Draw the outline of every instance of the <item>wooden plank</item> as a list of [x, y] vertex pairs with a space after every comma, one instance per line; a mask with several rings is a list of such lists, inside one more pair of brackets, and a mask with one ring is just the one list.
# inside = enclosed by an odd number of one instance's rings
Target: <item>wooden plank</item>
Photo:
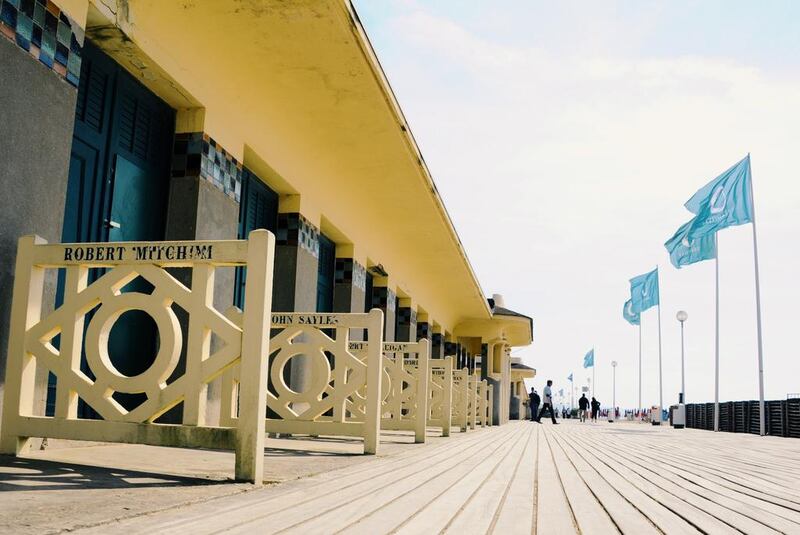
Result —
[[573, 434], [570, 442], [597, 471], [600, 475], [663, 532], [671, 534], [684, 533], [700, 533], [695, 524], [706, 525], [710, 528], [703, 530], [710, 533], [736, 533], [735, 530], [711, 517], [705, 519], [703, 511], [682, 511], [680, 516], [674, 509], [682, 509], [684, 504], [673, 496], [659, 488], [630, 470], [613, 450], [603, 450], [592, 444], [588, 446], [584, 443], [580, 434]]
[[531, 424], [522, 424], [528, 427], [529, 438], [519, 464], [511, 480], [504, 496], [492, 521], [489, 532], [501, 534], [518, 533], [532, 533], [534, 528], [535, 492], [536, 471], [539, 439], [538, 427]]
[[447, 471], [442, 475], [432, 478], [425, 484], [374, 510], [359, 518], [356, 522], [345, 527], [340, 532], [356, 535], [362, 534], [369, 535], [377, 533], [387, 533], [399, 528], [404, 521], [421, 510], [431, 501], [454, 486], [459, 485], [465, 476], [474, 469], [475, 464], [462, 462], [455, 468]]
[[[631, 461], [630, 467], [642, 476], [679, 496], [686, 501], [703, 501], [703, 509], [730, 523], [745, 523], [750, 529], [757, 528], [765, 531], [771, 529], [787, 533], [800, 528], [800, 523], [792, 519], [800, 520], [800, 514], [748, 495], [725, 488], [691, 473], [691, 462], [680, 465], [669, 465], [660, 458], [647, 451]], [[621, 441], [616, 441], [614, 446], [622, 451], [633, 452]], [[647, 460], [640, 459], [643, 455]], [[744, 517], [751, 521], [745, 522]]]
[[635, 456], [636, 450], [630, 450], [618, 443], [606, 443], [590, 441], [588, 448], [615, 450], [626, 456], [627, 461], [622, 470], [627, 470], [629, 479], [638, 481], [637, 486], [650, 488], [649, 494], [653, 495], [653, 489], [657, 489], [661, 497], [660, 501], [674, 512], [704, 531], [734, 533], [740, 529], [746, 532], [772, 532], [767, 526], [746, 515], [741, 514], [735, 510], [721, 507], [709, 496], [694, 493], [687, 489], [685, 481], [675, 481], [666, 476], [657, 462], [647, 463], [638, 459], [642, 454]]
[[515, 426], [517, 430], [512, 439], [504, 443], [504, 447], [500, 448], [490, 456], [481, 456], [473, 461], [473, 468], [455, 484], [431, 500], [427, 500], [419, 510], [405, 521], [396, 531], [402, 534], [435, 533], [441, 532], [468, 501], [490, 475], [507, 459], [511, 452], [519, 443], [523, 443], [524, 433], [520, 432], [523, 428]]
[[620, 532], [619, 530], [577, 472], [576, 468], [569, 461], [562, 450], [557, 444], [552, 435], [556, 433], [555, 427], [542, 428], [544, 437], [548, 445], [566, 496], [569, 502], [580, 533], [590, 535], [594, 534], [602, 535]]
[[[485, 451], [502, 451], [507, 443], [506, 433], [478, 441], [468, 448], [461, 448], [455, 453], [443, 459], [427, 459], [408, 465], [406, 470], [387, 478], [375, 478], [368, 481], [359, 489], [350, 488], [348, 492], [325, 493], [297, 507], [263, 518], [263, 522], [249, 523], [245, 526], [248, 530], [260, 531], [268, 529], [278, 532], [311, 534], [316, 533], [324, 534], [341, 530], [351, 532], [350, 526], [368, 514], [397, 501], [404, 496], [414, 496], [419, 493], [421, 488], [453, 471], [457, 472], [455, 483], [482, 457]], [[428, 501], [417, 499], [417, 507], [425, 505]], [[406, 508], [405, 513], [416, 510], [411, 506]], [[380, 515], [385, 518], [385, 512]]]
[[548, 443], [544, 437], [544, 431], [538, 426], [546, 424], [536, 424], [539, 435], [538, 444], [537, 467], [535, 528], [534, 533], [541, 534], [547, 534], [552, 533], [557, 534], [578, 533], [577, 525], [558, 474], [553, 456]]
[[[508, 455], [489, 475], [462, 506], [444, 530], [453, 533], [484, 533], [488, 532], [509, 488], [532, 441], [533, 431], [532, 426], [528, 426], [523, 431], [522, 437], [509, 451]], [[530, 518], [532, 515], [524, 515], [522, 519]], [[532, 478], [533, 474], [529, 472], [528, 477]]]
[[156, 531], [160, 533], [212, 533], [216, 531], [207, 529], [211, 525], [235, 525], [246, 519], [259, 517], [309, 502], [321, 494], [334, 494], [342, 492], [368, 481], [387, 474], [395, 474], [405, 471], [409, 465], [414, 465], [425, 459], [445, 459], [461, 451], [482, 443], [480, 434], [469, 434], [424, 448], [416, 448], [412, 451], [400, 453], [390, 458], [381, 458], [356, 466], [341, 470], [334, 470], [288, 485], [259, 492], [248, 493], [242, 496], [234, 503], [227, 501], [216, 501], [205, 505], [189, 517], [177, 515], [177, 520], [154, 519], [147, 532]]
[[552, 437], [559, 446], [566, 457], [572, 464], [584, 483], [612, 519], [622, 533], [647, 534], [656, 534], [660, 532], [650, 520], [600, 475], [596, 469], [569, 444], [569, 440], [565, 438], [563, 433], [555, 432]]

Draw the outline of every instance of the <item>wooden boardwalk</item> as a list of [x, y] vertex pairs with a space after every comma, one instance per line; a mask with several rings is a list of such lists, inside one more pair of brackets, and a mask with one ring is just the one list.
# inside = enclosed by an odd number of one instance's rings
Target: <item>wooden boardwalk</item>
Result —
[[369, 534], [390, 533], [526, 534], [693, 533], [800, 533], [800, 440], [653, 427], [644, 424], [622, 423], [582, 424], [568, 420], [559, 426], [521, 422], [459, 435], [431, 446], [415, 447], [398, 454], [286, 484], [97, 527], [96, 532], [157, 533], [325, 533]]

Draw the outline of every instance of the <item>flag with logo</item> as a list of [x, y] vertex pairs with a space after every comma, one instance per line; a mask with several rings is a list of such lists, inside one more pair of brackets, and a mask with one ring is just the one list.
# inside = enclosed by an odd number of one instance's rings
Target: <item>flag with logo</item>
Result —
[[586, 368], [594, 366], [594, 349], [592, 349], [585, 355], [584, 360], [583, 367]]
[[696, 216], [688, 230], [689, 237], [694, 238], [710, 234], [730, 226], [741, 225], [751, 222], [753, 217], [750, 154], [700, 189], [685, 203], [685, 207]]
[[627, 321], [632, 325], [640, 325], [640, 314], [637, 312], [633, 312], [632, 305], [632, 300], [630, 299], [625, 302], [623, 309], [623, 318]]
[[706, 234], [694, 237], [690, 237], [689, 233], [692, 225], [696, 223], [695, 218], [681, 226], [671, 238], [666, 241], [664, 245], [670, 255], [670, 261], [675, 267], [679, 269], [683, 266], [691, 264], [716, 257], [716, 242], [714, 233]]
[[631, 297], [632, 306], [631, 309], [633, 313], [640, 313], [650, 308], [659, 304], [659, 295], [658, 268], [648, 273], [630, 279]]

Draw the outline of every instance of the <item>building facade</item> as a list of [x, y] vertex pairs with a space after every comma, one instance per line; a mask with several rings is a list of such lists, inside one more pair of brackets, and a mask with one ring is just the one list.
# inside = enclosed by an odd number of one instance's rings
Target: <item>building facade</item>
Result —
[[[506, 422], [514, 411], [510, 348], [532, 343], [532, 320], [486, 299], [421, 154], [352, 5], [347, 0], [178, 2], [150, 0], [1, 0], [0, 5], [0, 162], [5, 195], [0, 199], [0, 346], [6, 347], [16, 242], [21, 235], [37, 234], [52, 242], [79, 242], [237, 239], [260, 227], [274, 232], [277, 241], [273, 298], [274, 311], [360, 312], [378, 307], [384, 312], [386, 341], [432, 340], [433, 358], [450, 357], [495, 383], [496, 422]], [[150, 366], [149, 351], [158, 344], [151, 320], [131, 312], [112, 332], [111, 351], [115, 366], [123, 373], [134, 375]], [[232, 269], [216, 278], [217, 309], [243, 304], [247, 272]], [[309, 379], [301, 358], [291, 368], [291, 388], [302, 390]], [[46, 282], [47, 301], [58, 305], [62, 281], [55, 272]], [[48, 376], [42, 375], [37, 410], [48, 412]]]

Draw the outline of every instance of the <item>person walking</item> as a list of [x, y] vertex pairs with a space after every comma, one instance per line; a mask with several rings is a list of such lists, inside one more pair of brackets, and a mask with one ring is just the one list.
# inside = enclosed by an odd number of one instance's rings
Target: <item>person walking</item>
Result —
[[587, 413], [589, 406], [589, 401], [586, 397], [584, 392], [579, 400], [579, 405], [580, 421], [585, 422], [587, 418]]
[[529, 402], [531, 413], [531, 421], [536, 422], [538, 421], [538, 412], [540, 401], [540, 397], [533, 386], [529, 395]]
[[595, 397], [592, 397], [591, 402], [591, 419], [596, 422], [599, 411], [601, 405], [600, 402], [595, 399]]
[[542, 408], [537, 418], [537, 422], [541, 424], [541, 417], [545, 414], [545, 410], [549, 410], [553, 425], [559, 424], [556, 420], [554, 411], [553, 407], [552, 396], [552, 380], [547, 380], [546, 386], [543, 391], [543, 400]]

